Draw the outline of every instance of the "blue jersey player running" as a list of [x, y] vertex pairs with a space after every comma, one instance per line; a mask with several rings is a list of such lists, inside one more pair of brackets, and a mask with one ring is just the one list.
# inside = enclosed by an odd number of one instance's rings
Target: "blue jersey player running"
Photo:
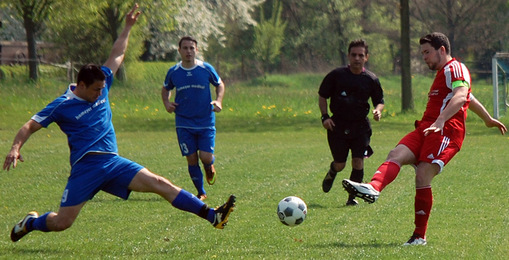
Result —
[[[185, 36], [180, 39], [178, 50], [182, 61], [170, 68], [167, 73], [163, 86], [161, 94], [164, 106], [169, 113], [175, 113], [176, 130], [182, 156], [186, 156], [190, 176], [198, 192], [197, 197], [204, 201], [207, 197], [204, 187], [203, 174], [199, 165], [199, 159], [202, 163], [206, 174], [206, 179], [209, 185], [215, 184], [216, 172], [213, 164], [215, 159], [214, 153], [216, 129], [215, 124], [215, 112], [220, 112], [225, 89], [224, 85], [214, 68], [209, 64], [200, 60], [196, 59], [197, 47], [197, 42], [193, 37]], [[212, 100], [210, 88], [210, 83], [215, 87], [216, 99]], [[175, 89], [175, 102], [170, 102], [171, 92]]]
[[16, 135], [11, 149], [4, 162], [3, 169], [8, 171], [11, 166], [15, 168], [18, 160], [23, 161], [20, 149], [33, 133], [55, 122], [67, 136], [70, 152], [71, 173], [64, 191], [58, 212], [48, 212], [40, 216], [33, 210], [14, 226], [11, 233], [11, 239], [14, 243], [33, 230], [37, 230], [45, 232], [65, 230], [71, 226], [87, 201], [93, 198], [95, 194], [101, 190], [127, 200], [131, 191], [150, 192], [158, 194], [168, 201], [176, 208], [193, 213], [209, 221], [217, 228], [222, 229], [228, 220], [229, 215], [235, 205], [235, 196], [231, 195], [225, 204], [214, 209], [210, 208], [195, 196], [173, 184], [168, 180], [151, 172], [142, 166], [118, 155], [115, 132], [112, 123], [112, 114], [108, 97], [114, 74], [122, 63], [127, 46], [130, 30], [137, 20], [140, 14], [137, 3], [126, 16], [126, 23], [125, 27], [113, 46], [110, 56], [102, 67], [91, 64], [83, 66], [79, 71], [76, 84], [71, 84], [65, 94], [57, 98], [25, 123]]

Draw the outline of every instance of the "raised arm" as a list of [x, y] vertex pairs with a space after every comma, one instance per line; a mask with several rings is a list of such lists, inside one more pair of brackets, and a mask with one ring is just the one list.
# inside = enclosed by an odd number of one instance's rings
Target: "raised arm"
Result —
[[131, 11], [126, 15], [125, 26], [122, 32], [113, 45], [110, 55], [108, 59], [103, 65], [111, 69], [114, 74], [115, 74], [123, 61], [125, 53], [128, 43], [129, 35], [132, 27], [137, 21], [138, 17], [141, 13], [140, 11], [136, 11], [138, 7], [138, 4], [135, 4]]
[[12, 164], [12, 168], [15, 168], [17, 165], [17, 160], [24, 161], [24, 160], [20, 153], [20, 149], [33, 133], [34, 133], [43, 127], [34, 120], [30, 120], [24, 124], [18, 132], [13, 142], [11, 149], [9, 153], [6, 157], [4, 162], [3, 169], [8, 171]]
[[470, 100], [469, 109], [471, 110], [481, 118], [484, 122], [487, 127], [498, 127], [502, 135], [504, 135], [507, 130], [506, 126], [502, 123], [496, 119], [493, 118], [482, 104], [475, 98], [473, 94], [470, 94]]

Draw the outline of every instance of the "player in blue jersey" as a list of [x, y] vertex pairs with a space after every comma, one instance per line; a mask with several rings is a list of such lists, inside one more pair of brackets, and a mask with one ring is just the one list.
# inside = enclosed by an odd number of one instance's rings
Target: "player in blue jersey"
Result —
[[[203, 201], [207, 197], [203, 180], [203, 174], [199, 165], [199, 159], [202, 163], [206, 174], [206, 179], [209, 185], [215, 184], [216, 172], [214, 166], [214, 153], [216, 129], [215, 124], [215, 112], [222, 111], [222, 101], [225, 89], [224, 85], [214, 68], [209, 64], [195, 58], [198, 50], [196, 39], [189, 36], [180, 38], [178, 51], [181, 57], [182, 61], [170, 68], [167, 73], [161, 93], [162, 99], [167, 112], [175, 114], [176, 130], [182, 156], [186, 156], [190, 176], [198, 192], [197, 196]], [[215, 87], [216, 99], [212, 100], [210, 88], [210, 83]], [[176, 90], [174, 103], [170, 101], [172, 90]]]
[[54, 231], [61, 231], [70, 227], [87, 201], [93, 198], [95, 194], [101, 190], [127, 200], [131, 191], [156, 193], [168, 201], [176, 208], [193, 213], [209, 221], [217, 228], [222, 229], [228, 220], [229, 215], [235, 205], [235, 196], [231, 195], [225, 204], [214, 209], [210, 208], [195, 196], [173, 184], [168, 180], [151, 172], [142, 166], [118, 155], [115, 132], [111, 121], [112, 115], [108, 97], [114, 74], [122, 63], [127, 46], [130, 30], [137, 20], [140, 14], [137, 3], [126, 16], [126, 23], [125, 27], [113, 46], [109, 57], [102, 67], [97, 65], [89, 64], [82, 67], [77, 75], [77, 84], [71, 84], [65, 94], [57, 98], [25, 123], [16, 135], [11, 149], [4, 162], [3, 169], [8, 171], [11, 167], [16, 168], [17, 160], [24, 161], [19, 150], [34, 132], [55, 122], [67, 136], [70, 152], [71, 173], [64, 191], [58, 212], [48, 212], [40, 216], [36, 211], [29, 212], [11, 231], [11, 239], [14, 243], [33, 230], [37, 230], [45, 232]]

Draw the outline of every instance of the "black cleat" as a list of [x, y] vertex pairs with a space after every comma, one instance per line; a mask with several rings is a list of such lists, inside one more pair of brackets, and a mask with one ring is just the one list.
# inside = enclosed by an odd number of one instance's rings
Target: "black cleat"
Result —
[[16, 224], [13, 228], [10, 235], [12, 241], [15, 242], [19, 240], [24, 236], [30, 232], [30, 231], [27, 230], [26, 225], [28, 221], [28, 220], [38, 218], [39, 216], [37, 212], [33, 211], [28, 213], [25, 217]]
[[230, 213], [234, 210], [236, 197], [234, 195], [230, 195], [226, 203], [225, 203], [221, 206], [217, 207], [214, 209], [215, 213], [215, 219], [213, 223], [212, 224], [215, 228], [222, 229], [223, 229], [226, 224], [227, 224]]

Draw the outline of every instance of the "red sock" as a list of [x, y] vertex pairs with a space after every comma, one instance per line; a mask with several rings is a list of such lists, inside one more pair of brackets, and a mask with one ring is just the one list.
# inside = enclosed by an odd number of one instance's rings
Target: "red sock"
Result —
[[400, 170], [400, 165], [397, 163], [393, 161], [387, 161], [380, 165], [379, 167], [372, 178], [370, 183], [377, 191], [381, 191], [390, 183], [396, 178]]
[[414, 236], [425, 238], [427, 227], [428, 221], [430, 214], [433, 202], [433, 198], [432, 193], [431, 186], [427, 186], [429, 187], [417, 188], [416, 187], [415, 205], [414, 203], [415, 209], [415, 222], [414, 220], [415, 225]]

